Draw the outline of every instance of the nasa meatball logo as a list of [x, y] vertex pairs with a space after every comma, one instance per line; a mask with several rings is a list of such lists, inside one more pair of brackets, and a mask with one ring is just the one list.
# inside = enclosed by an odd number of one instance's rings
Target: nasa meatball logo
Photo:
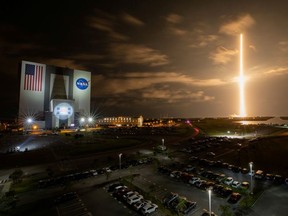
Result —
[[76, 81], [76, 85], [80, 90], [84, 90], [88, 88], [88, 84], [89, 85], [87, 80], [83, 78], [80, 78]]

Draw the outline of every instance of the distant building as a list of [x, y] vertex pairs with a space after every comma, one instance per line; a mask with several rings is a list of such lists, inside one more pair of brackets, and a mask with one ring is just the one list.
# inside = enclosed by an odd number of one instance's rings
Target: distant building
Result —
[[108, 117], [100, 118], [96, 119], [95, 123], [99, 125], [108, 126], [135, 126], [142, 127], [143, 123], [143, 118], [142, 116], [138, 117], [128, 117], [121, 116], [119, 117]]
[[50, 129], [75, 126], [79, 125], [79, 118], [84, 116], [87, 117], [90, 113], [91, 76], [90, 72], [79, 70], [59, 67], [26, 61], [22, 61], [20, 67], [21, 77], [20, 84], [19, 107], [19, 119], [24, 124], [24, 128], [33, 128], [31, 127]]

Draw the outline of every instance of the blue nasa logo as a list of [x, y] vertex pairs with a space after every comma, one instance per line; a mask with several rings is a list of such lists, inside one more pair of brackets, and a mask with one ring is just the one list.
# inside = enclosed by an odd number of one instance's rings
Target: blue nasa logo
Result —
[[83, 78], [80, 78], [76, 81], [76, 85], [80, 90], [84, 90], [88, 88], [88, 84], [89, 85], [87, 80]]

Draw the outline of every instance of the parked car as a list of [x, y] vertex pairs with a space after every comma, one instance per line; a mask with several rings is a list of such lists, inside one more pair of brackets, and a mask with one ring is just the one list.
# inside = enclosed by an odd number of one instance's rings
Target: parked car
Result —
[[120, 190], [128, 189], [127, 186], [120, 184], [120, 185], [115, 187], [114, 190], [114, 192]]
[[149, 203], [145, 205], [141, 208], [141, 212], [143, 215], [147, 215], [151, 213], [156, 211], [158, 209], [158, 205], [157, 205], [153, 203], [151, 204]]
[[197, 204], [196, 202], [188, 201], [185, 202], [185, 206], [180, 212], [185, 215], [186, 215], [190, 212], [195, 208], [196, 208]]
[[215, 183], [211, 181], [207, 181], [209, 182], [206, 182], [206, 184], [202, 186], [201, 187], [201, 188], [206, 190], [207, 189], [213, 189], [215, 185]]
[[205, 180], [201, 180], [197, 182], [196, 181], [195, 186], [199, 188], [203, 187], [203, 185], [204, 185], [208, 182]]
[[230, 197], [229, 196], [228, 202], [234, 204], [238, 202], [241, 198], [243, 196], [239, 193], [235, 192], [233, 192]]
[[141, 195], [134, 195], [132, 196], [127, 199], [127, 203], [130, 205], [131, 205], [143, 199], [143, 196]]
[[220, 183], [224, 182], [222, 181], [225, 180], [226, 177], [225, 174], [221, 174], [217, 177], [216, 178], [216, 182]]
[[242, 182], [240, 187], [244, 189], [248, 189], [250, 186], [249, 182], [243, 181], [245, 182]]
[[186, 183], [188, 183], [190, 179], [192, 179], [194, 176], [191, 174], [184, 172], [182, 172], [180, 176], [181, 180]]
[[133, 205], [133, 208], [138, 211], [139, 210], [145, 205], [149, 203], [153, 203], [151, 201], [145, 200], [141, 200], [137, 202]]
[[247, 168], [242, 168], [241, 171], [242, 174], [247, 174], [249, 172]]
[[255, 174], [255, 179], [257, 179], [262, 180], [264, 177], [264, 171], [260, 170], [257, 170]]
[[124, 188], [114, 191], [112, 195], [117, 199], [123, 201], [124, 200], [123, 196], [129, 192], [131, 191], [127, 188], [123, 187]]
[[163, 204], [166, 206], [170, 206], [168, 205], [175, 199], [179, 197], [180, 196], [176, 193], [170, 192], [170, 193], [165, 196], [164, 196], [163, 200]]
[[139, 195], [139, 193], [135, 191], [128, 191], [127, 193], [123, 194], [123, 199], [126, 200], [135, 195]]
[[217, 155], [213, 152], [207, 152], [206, 154], [209, 156], [214, 156]]
[[173, 210], [177, 211], [177, 207], [180, 202], [181, 201], [185, 201], [185, 198], [181, 197], [178, 197], [171, 202], [170, 203], [168, 207], [169, 208]]
[[104, 171], [109, 173], [113, 171], [108, 167], [104, 167], [106, 168], [103, 168]]
[[241, 183], [237, 181], [233, 181], [231, 185], [233, 188], [239, 188], [241, 184]]
[[89, 169], [90, 176], [97, 176], [98, 175], [97, 170], [91, 169], [90, 171]]
[[198, 177], [193, 177], [193, 178], [189, 180], [189, 183], [193, 185], [197, 182], [199, 182], [201, 179]]
[[268, 181], [273, 181], [274, 179], [274, 175], [270, 173], [266, 173], [265, 176], [265, 180]]
[[174, 170], [174, 172], [173, 170], [170, 174], [170, 177], [175, 178], [179, 178], [181, 175], [181, 171]]
[[224, 184], [229, 185], [231, 185], [233, 181], [233, 178], [231, 177], [227, 177], [224, 182]]
[[208, 210], [204, 209], [203, 210], [203, 214], [202, 212], [201, 216], [218, 216], [213, 212], [212, 211], [210, 215], [210, 212]]
[[116, 183], [114, 183], [108, 186], [108, 192], [113, 192], [114, 191], [116, 187], [121, 186], [123, 186], [123, 184], [118, 182]]
[[223, 189], [219, 191], [219, 195], [226, 198], [227, 197], [233, 193], [231, 192], [233, 192], [231, 188], [227, 187], [224, 187]]
[[283, 177], [280, 175], [275, 175], [274, 178], [273, 183], [276, 184], [283, 184], [284, 182], [284, 177]]
[[215, 184], [217, 185], [214, 185], [213, 190], [214, 193], [219, 194], [220, 194], [221, 190], [223, 190], [224, 186], [219, 184]]

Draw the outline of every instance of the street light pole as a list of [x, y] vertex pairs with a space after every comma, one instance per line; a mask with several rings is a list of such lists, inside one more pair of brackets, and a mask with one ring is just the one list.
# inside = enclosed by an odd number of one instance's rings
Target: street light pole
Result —
[[211, 208], [211, 189], [208, 189], [209, 203], [209, 216], [211, 216], [211, 211], [212, 213]]
[[119, 168], [121, 171], [121, 161], [122, 153], [120, 153], [119, 156]]
[[253, 194], [253, 181], [252, 183], [253, 177], [253, 162], [251, 162], [249, 163], [250, 169], [250, 182], [251, 186], [250, 193]]

